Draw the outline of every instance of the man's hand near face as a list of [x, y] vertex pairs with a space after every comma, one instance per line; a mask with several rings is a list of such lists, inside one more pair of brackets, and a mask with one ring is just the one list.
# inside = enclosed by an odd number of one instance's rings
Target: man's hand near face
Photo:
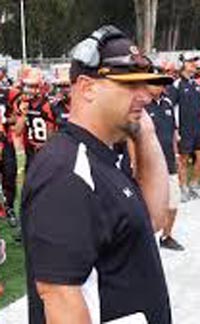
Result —
[[[156, 135], [154, 125], [150, 117], [144, 109], [140, 122], [140, 131], [138, 135], [134, 141], [130, 138], [128, 141], [129, 152], [131, 160], [131, 164], [135, 166], [135, 177], [137, 178], [140, 185], [151, 216], [153, 226], [155, 231], [160, 229], [163, 225], [165, 212], [167, 208], [168, 204], [168, 173], [165, 159], [161, 148]], [[134, 144], [134, 150], [132, 149]], [[134, 142], [131, 144], [130, 142]]]

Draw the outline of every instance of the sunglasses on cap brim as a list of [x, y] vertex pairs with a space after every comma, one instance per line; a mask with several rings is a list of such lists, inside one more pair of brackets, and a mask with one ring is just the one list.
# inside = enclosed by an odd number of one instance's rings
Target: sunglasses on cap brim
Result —
[[167, 75], [162, 74], [157, 71], [155, 72], [152, 64], [147, 58], [140, 55], [128, 55], [126, 56], [121, 56], [108, 58], [103, 60], [102, 64], [103, 66], [98, 70], [98, 74], [102, 76], [111, 80], [120, 82], [125, 84], [136, 82], [145, 82], [152, 85], [168, 85], [173, 83], [173, 78]]
[[118, 68], [126, 68], [131, 71], [150, 71], [151, 67], [152, 69], [152, 65], [151, 63], [145, 56], [137, 55], [130, 54], [130, 55], [121, 56], [113, 57], [106, 58], [102, 60], [102, 67], [109, 67], [113, 69]]

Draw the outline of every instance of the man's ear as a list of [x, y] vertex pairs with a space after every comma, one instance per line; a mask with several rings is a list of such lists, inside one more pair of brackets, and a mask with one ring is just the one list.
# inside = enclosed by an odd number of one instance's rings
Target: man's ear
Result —
[[82, 75], [81, 74], [78, 78], [77, 82], [79, 90], [82, 95], [85, 99], [85, 100], [89, 102], [93, 101], [95, 96], [94, 85], [96, 80], [88, 76]]

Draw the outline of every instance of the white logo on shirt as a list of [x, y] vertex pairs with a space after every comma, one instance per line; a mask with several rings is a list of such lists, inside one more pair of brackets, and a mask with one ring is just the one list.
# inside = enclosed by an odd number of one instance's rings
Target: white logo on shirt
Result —
[[168, 116], [172, 116], [172, 111], [170, 109], [166, 109], [168, 110], [165, 110], [165, 114]]
[[133, 196], [133, 192], [129, 189], [131, 188], [125, 187], [123, 190], [123, 192], [128, 199], [130, 197]]

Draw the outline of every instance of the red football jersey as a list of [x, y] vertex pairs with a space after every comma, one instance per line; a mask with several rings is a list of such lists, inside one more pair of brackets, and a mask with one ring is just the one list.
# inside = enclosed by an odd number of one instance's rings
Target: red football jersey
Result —
[[[30, 146], [37, 150], [44, 145], [51, 133], [53, 133], [56, 129], [56, 123], [55, 118], [52, 112], [51, 106], [47, 100], [42, 98], [37, 99], [39, 100], [29, 100], [26, 115], [26, 122], [24, 132], [24, 142], [26, 146]], [[18, 115], [20, 115], [20, 109], [18, 109]]]

